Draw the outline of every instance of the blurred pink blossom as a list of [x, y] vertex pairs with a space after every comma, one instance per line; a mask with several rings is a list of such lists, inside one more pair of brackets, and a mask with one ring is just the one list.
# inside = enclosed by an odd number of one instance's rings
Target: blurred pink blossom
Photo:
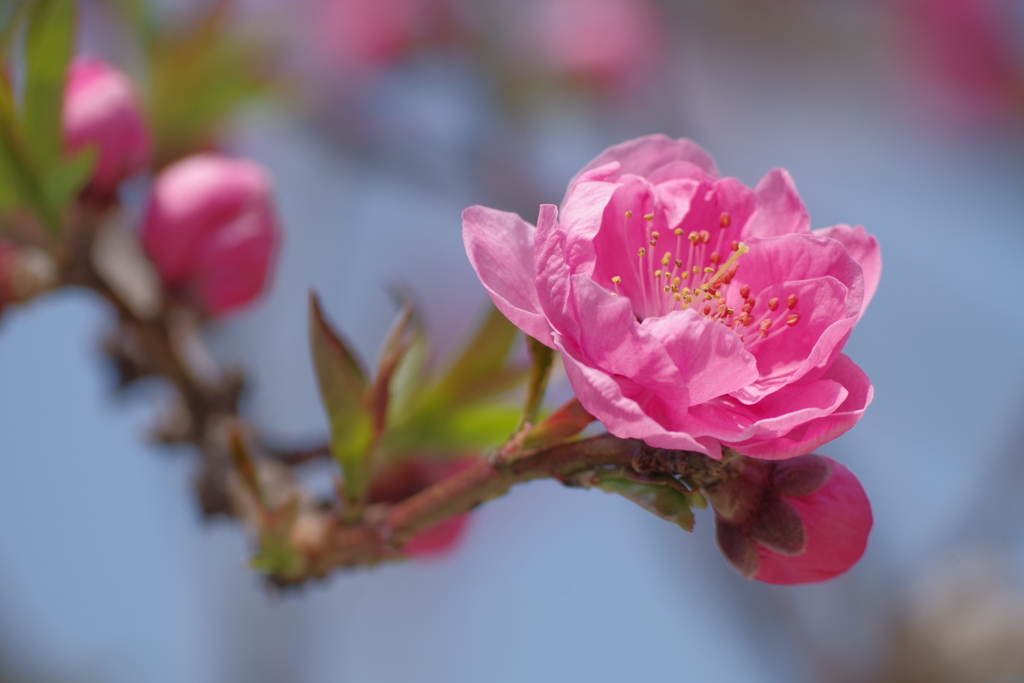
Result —
[[439, 5], [439, 0], [319, 0], [319, 7], [317, 31], [324, 51], [337, 66], [347, 71], [358, 71], [386, 64], [396, 59], [423, 35]]
[[540, 0], [536, 3], [528, 29], [533, 49], [545, 66], [556, 72], [601, 88], [616, 89], [632, 82], [655, 64], [665, 43], [665, 33], [655, 8], [646, 0]]
[[155, 179], [142, 236], [144, 246], [167, 285], [193, 291], [210, 313], [220, 315], [249, 303], [261, 293], [268, 280], [280, 234], [272, 201], [270, 180], [263, 168], [250, 161], [233, 159], [211, 154], [201, 154], [185, 158], [169, 166]]
[[767, 462], [746, 458], [738, 462], [739, 477], [725, 482], [708, 496], [715, 510], [718, 543], [727, 559], [745, 576], [774, 584], [797, 584], [824, 581], [844, 572], [854, 565], [864, 553], [873, 518], [868, 498], [857, 478], [840, 463], [820, 455], [807, 455], [780, 462]]
[[1016, 3], [1005, 0], [890, 0], [902, 14], [901, 47], [905, 50], [934, 96], [931, 103], [939, 105], [944, 112], [971, 119], [999, 117], [1019, 110], [1024, 98], [1024, 65], [1014, 32]]
[[655, 135], [610, 147], [573, 178], [561, 208], [543, 204], [536, 229], [516, 215], [475, 205], [464, 212], [464, 239], [469, 259], [498, 309], [528, 334], [559, 351], [579, 402], [615, 436], [638, 438], [656, 447], [694, 451], [720, 458], [722, 443], [745, 455], [771, 460], [801, 456], [853, 427], [871, 401], [873, 389], [866, 375], [841, 350], [877, 287], [882, 263], [877, 241], [860, 227], [839, 226], [811, 232], [808, 214], [787, 171], [775, 168], [752, 191], [733, 178], [719, 179], [711, 158], [695, 143]]
[[95, 144], [98, 156], [90, 187], [98, 192], [109, 193], [124, 179], [145, 168], [149, 161], [152, 147], [147, 126], [139, 109], [132, 84], [124, 74], [107, 63], [91, 57], [80, 57], [74, 61], [69, 69], [64, 101], [63, 122], [65, 145], [68, 150], [76, 151]]
[[[427, 458], [415, 458], [389, 464], [376, 473], [370, 486], [369, 497], [370, 502], [398, 503], [438, 482], [459, 472], [475, 462], [476, 458], [462, 458], [455, 460], [442, 460]], [[440, 555], [451, 551], [462, 537], [469, 519], [468, 513], [447, 518], [418, 532], [403, 548], [404, 552], [412, 556], [423, 557]]]

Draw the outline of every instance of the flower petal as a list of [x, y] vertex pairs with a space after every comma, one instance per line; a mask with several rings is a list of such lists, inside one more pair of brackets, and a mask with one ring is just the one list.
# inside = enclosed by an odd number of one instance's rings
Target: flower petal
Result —
[[777, 167], [764, 176], [755, 189], [758, 207], [744, 231], [745, 236], [764, 238], [793, 233], [806, 233], [810, 231], [810, 220], [808, 212], [799, 195], [790, 174], [783, 169]]
[[831, 238], [843, 244], [849, 254], [862, 268], [865, 283], [861, 311], [863, 313], [878, 287], [882, 265], [880, 248], [876, 237], [867, 233], [863, 226], [851, 227], [847, 225], [839, 225], [813, 231], [815, 235]]
[[555, 335], [556, 346], [562, 351], [563, 364], [577, 397], [585, 408], [600, 419], [606, 429], [611, 433], [622, 438], [638, 438], [655, 447], [687, 450], [703, 453], [715, 458], [721, 458], [721, 446], [711, 439], [695, 437], [684, 431], [668, 429], [653, 418], [664, 405], [657, 401], [657, 396], [624, 378], [614, 377], [583, 362], [575, 356], [572, 347], [562, 344], [561, 336]]
[[[745, 442], [737, 442], [730, 445], [744, 455], [765, 460], [785, 459], [805, 454], [843, 434], [859, 421], [873, 398], [873, 388], [867, 375], [846, 354], [839, 354], [828, 370], [822, 375], [822, 380], [830, 380], [843, 386], [847, 393], [842, 403], [828, 415], [815, 418], [774, 439], [766, 440], [755, 438]], [[800, 384], [793, 387], [798, 390]]]
[[613, 162], [619, 162], [619, 173], [643, 176], [656, 183], [673, 178], [688, 177], [701, 180], [704, 174], [713, 178], [719, 176], [712, 158], [698, 144], [686, 139], [672, 139], [662, 134], [657, 134], [638, 138], [607, 148], [573, 177], [568, 186], [570, 191], [585, 173]]
[[829, 462], [833, 475], [824, 486], [808, 495], [800, 497], [783, 497], [797, 512], [802, 520], [807, 540], [806, 551], [797, 555], [786, 555], [769, 549], [759, 544], [759, 570], [754, 578], [767, 583], [789, 585], [824, 581], [844, 572], [854, 565], [864, 553], [873, 521], [870, 502], [862, 486], [853, 473], [840, 463], [820, 455]]
[[684, 311], [673, 311], [665, 316], [645, 320], [642, 326], [663, 344], [669, 356], [678, 368], [690, 395], [689, 400], [694, 405], [703, 403], [715, 397], [727, 394], [751, 383], [758, 378], [756, 362], [753, 356], [744, 349], [741, 340], [732, 330], [699, 314], [691, 309]]
[[550, 328], [542, 312], [537, 292], [534, 259], [535, 228], [513, 213], [499, 211], [481, 206], [473, 206], [463, 211], [463, 239], [470, 261], [496, 306], [510, 321], [529, 335], [549, 346], [553, 345]]

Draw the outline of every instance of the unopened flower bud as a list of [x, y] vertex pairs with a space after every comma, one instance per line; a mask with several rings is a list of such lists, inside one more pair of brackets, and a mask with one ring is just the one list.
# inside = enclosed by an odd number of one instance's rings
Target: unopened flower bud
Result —
[[862, 487], [854, 475], [840, 463], [819, 455], [806, 455], [785, 461], [769, 462], [741, 457], [731, 463], [735, 476], [724, 480], [704, 492], [716, 513], [717, 536], [720, 549], [733, 566], [745, 576], [774, 584], [796, 584], [827, 580], [849, 569], [863, 554], [872, 524], [870, 504]]
[[[450, 461], [422, 458], [393, 463], [382, 468], [375, 475], [369, 488], [369, 501], [375, 503], [398, 503], [471, 465], [476, 458], [466, 458]], [[468, 520], [468, 514], [460, 514], [440, 521], [420, 531], [402, 547], [403, 552], [416, 557], [431, 556], [450, 552], [462, 536]]]
[[63, 124], [65, 148], [73, 152], [92, 146], [96, 147], [97, 157], [90, 186], [98, 192], [109, 193], [124, 179], [145, 168], [149, 161], [152, 147], [149, 132], [136, 100], [132, 84], [123, 73], [103, 61], [89, 57], [82, 57], [75, 60], [69, 69], [64, 101]]
[[262, 167], [250, 161], [233, 159], [211, 154], [199, 154], [176, 162], [159, 175], [154, 183], [142, 237], [144, 247], [167, 285], [194, 293], [210, 314], [220, 315], [249, 303], [261, 293], [268, 280], [278, 239], [278, 227], [272, 200], [270, 179]]

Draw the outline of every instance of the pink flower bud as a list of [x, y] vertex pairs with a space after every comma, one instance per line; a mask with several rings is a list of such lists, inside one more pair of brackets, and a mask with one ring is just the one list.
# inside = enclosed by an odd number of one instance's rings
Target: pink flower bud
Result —
[[108, 64], [95, 58], [82, 57], [75, 60], [69, 69], [64, 101], [63, 122], [65, 145], [69, 151], [77, 151], [95, 145], [98, 155], [92, 179], [92, 188], [100, 192], [110, 192], [124, 179], [145, 168], [150, 158], [151, 144], [149, 133], [138, 106], [131, 83], [123, 73]]
[[718, 543], [725, 557], [745, 576], [774, 584], [797, 584], [824, 581], [848, 570], [864, 553], [873, 521], [870, 504], [861, 484], [851, 472], [838, 462], [820, 455], [807, 455], [785, 461], [767, 462], [744, 458], [738, 462], [739, 476], [724, 482], [706, 493], [716, 513]]
[[424, 32], [437, 3], [432, 0], [322, 0], [319, 30], [323, 48], [337, 65], [343, 69], [357, 71], [386, 64], [396, 59]]
[[220, 315], [247, 304], [260, 294], [267, 282], [278, 238], [278, 228], [272, 201], [270, 180], [263, 168], [250, 161], [231, 159], [211, 154], [200, 154], [183, 159], [168, 167], [155, 180], [143, 230], [143, 245], [165, 282], [172, 287], [185, 289], [196, 295], [210, 313]]
[[[375, 503], [398, 503], [473, 464], [476, 458], [466, 458], [453, 461], [420, 458], [390, 464], [379, 471], [371, 483], [368, 500]], [[461, 538], [468, 521], [469, 514], [461, 514], [441, 521], [418, 532], [403, 548], [404, 553], [418, 557], [437, 555], [450, 552]]]

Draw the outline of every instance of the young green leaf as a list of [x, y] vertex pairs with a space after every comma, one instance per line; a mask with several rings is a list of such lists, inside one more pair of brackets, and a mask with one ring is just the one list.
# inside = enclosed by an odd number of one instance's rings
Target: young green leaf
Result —
[[621, 495], [660, 517], [676, 524], [687, 531], [692, 531], [695, 521], [691, 507], [699, 507], [701, 502], [669, 485], [642, 483], [610, 475], [603, 475], [598, 487], [606, 492]]
[[493, 307], [475, 335], [432, 392], [431, 400], [444, 405], [460, 405], [474, 402], [483, 397], [493, 396], [515, 387], [526, 379], [527, 373], [524, 369], [508, 369], [504, 366], [519, 330], [499, 311]]
[[73, 0], [38, 0], [32, 5], [29, 15], [25, 41], [26, 74], [22, 123], [27, 147], [34, 161], [43, 169], [53, 168], [60, 157], [62, 142], [62, 110], [67, 68], [74, 50], [75, 20], [75, 4]]
[[311, 292], [309, 325], [312, 356], [321, 395], [332, 430], [331, 446], [333, 454], [342, 467], [345, 477], [345, 491], [351, 502], [361, 501], [368, 483], [370, 451], [374, 440], [373, 418], [369, 407], [368, 384], [364, 373], [358, 361], [324, 317], [318, 298]]

